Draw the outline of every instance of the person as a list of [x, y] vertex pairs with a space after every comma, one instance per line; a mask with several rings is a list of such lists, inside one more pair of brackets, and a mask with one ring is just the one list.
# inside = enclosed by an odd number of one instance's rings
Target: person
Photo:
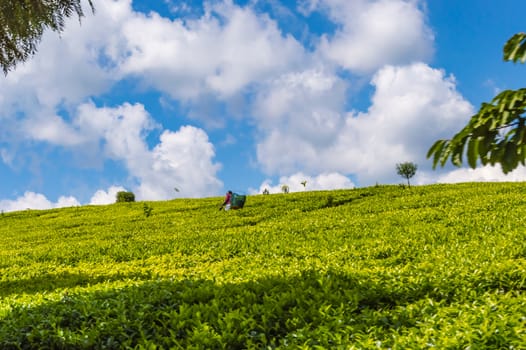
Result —
[[226, 194], [225, 199], [223, 203], [219, 209], [219, 210], [223, 209], [225, 210], [229, 210], [231, 206], [231, 201], [233, 192], [230, 189]]

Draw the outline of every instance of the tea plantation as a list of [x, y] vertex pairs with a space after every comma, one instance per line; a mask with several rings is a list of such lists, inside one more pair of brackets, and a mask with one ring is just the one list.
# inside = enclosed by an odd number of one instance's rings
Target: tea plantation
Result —
[[223, 198], [186, 199], [158, 202], [117, 203], [105, 206], [86, 206], [39, 211], [29, 210], [0, 215], [0, 349], [526, 349], [526, 185], [522, 183], [473, 183], [411, 187], [383, 186], [346, 190], [248, 196], [244, 210], [218, 211]]

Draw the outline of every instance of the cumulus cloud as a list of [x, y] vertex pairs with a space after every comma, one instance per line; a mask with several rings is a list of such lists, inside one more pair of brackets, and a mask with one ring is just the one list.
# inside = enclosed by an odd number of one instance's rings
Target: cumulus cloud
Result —
[[[388, 66], [376, 73], [371, 82], [375, 89], [372, 99], [372, 104], [367, 112], [351, 112], [341, 114], [336, 105], [325, 115], [334, 115], [337, 121], [337, 127], [319, 132], [328, 132], [326, 138], [333, 141], [324, 145], [297, 132], [292, 128], [277, 128], [270, 131], [258, 146], [258, 161], [271, 173], [286, 169], [289, 173], [295, 171], [305, 171], [315, 173], [326, 171], [355, 174], [361, 186], [378, 182], [392, 182], [396, 176], [395, 163], [406, 161], [412, 161], [421, 165], [427, 163], [425, 156], [430, 145], [437, 139], [449, 136], [455, 132], [459, 124], [465, 123], [473, 112], [473, 107], [457, 92], [454, 77], [445, 75], [444, 71], [432, 68], [422, 63], [417, 63], [406, 66]], [[302, 120], [303, 123], [316, 123], [306, 115]]]
[[267, 179], [261, 184], [257, 190], [253, 189], [249, 190], [253, 194], [260, 194], [267, 190], [271, 193], [282, 193], [282, 186], [284, 185], [288, 186], [290, 192], [298, 192], [308, 190], [310, 191], [315, 190], [322, 190], [345, 189], [354, 188], [355, 186], [353, 182], [347, 177], [338, 173], [323, 173], [316, 176], [312, 176], [306, 175], [301, 172], [292, 175], [279, 177], [279, 183], [274, 185], [271, 180]]
[[25, 134], [24, 137], [33, 141], [37, 141], [47, 142], [51, 144], [66, 146], [74, 146], [79, 145], [82, 141], [83, 137], [79, 134], [59, 116], [50, 114], [51, 115], [42, 114], [33, 117], [33, 118], [24, 120], [20, 125]]
[[150, 153], [150, 167], [141, 167], [129, 169], [140, 179], [140, 184], [137, 189], [138, 196], [144, 198], [164, 199], [173, 198], [176, 190], [180, 196], [189, 197], [198, 197], [218, 194], [223, 183], [216, 177], [221, 165], [212, 161], [215, 155], [214, 146], [209, 142], [207, 134], [201, 129], [190, 126], [183, 126], [176, 132], [164, 131], [160, 138], [160, 142]]
[[352, 113], [348, 116], [345, 131], [338, 136], [339, 142], [333, 150], [336, 154], [345, 154], [339, 159], [332, 157], [329, 162], [336, 166], [346, 158], [360, 182], [371, 184], [377, 181], [389, 181], [396, 163], [410, 161], [420, 164], [421, 169], [429, 168], [430, 163], [425, 157], [428, 149], [435, 140], [448, 137], [456, 132], [459, 125], [464, 125], [473, 113], [473, 106], [458, 93], [454, 76], [446, 76], [444, 70], [434, 69], [421, 63], [400, 67], [387, 66], [374, 76], [372, 83], [375, 88], [371, 106], [366, 113]]
[[65, 207], [77, 206], [81, 204], [73, 197], [69, 196], [61, 196], [56, 203], [49, 201], [43, 194], [27, 191], [24, 195], [13, 200], [0, 200], [0, 210], [4, 212], [16, 211], [28, 209], [39, 209], [39, 210], [56, 208]]
[[123, 78], [117, 68], [121, 59], [127, 54], [120, 28], [127, 19], [132, 16], [131, 1], [97, 1], [95, 5], [97, 10], [95, 15], [87, 12], [80, 25], [77, 18], [70, 18], [65, 25], [65, 31], [60, 35], [52, 31], [45, 31], [36, 54], [0, 80], [0, 119], [2, 126], [0, 133], [0, 141], [10, 145], [4, 150], [11, 157], [23, 157], [15, 153], [19, 145], [44, 142], [67, 147], [76, 147], [83, 143], [82, 136], [68, 123], [69, 115], [75, 111], [79, 103], [83, 103], [90, 98], [107, 92], [113, 84]]
[[75, 126], [85, 135], [87, 142], [95, 144], [102, 148], [101, 152], [111, 159], [123, 162], [132, 178], [138, 183], [132, 188], [138, 200], [156, 200], [172, 198], [175, 194], [174, 187], [179, 187], [181, 196], [197, 197], [207, 195], [217, 194], [222, 184], [217, 178], [217, 172], [220, 168], [220, 164], [212, 162], [215, 155], [214, 146], [209, 142], [207, 134], [201, 129], [190, 126], [183, 126], [176, 132], [164, 130], [158, 143], [151, 150], [145, 140], [149, 131], [158, 127], [154, 121], [141, 104], [131, 105], [127, 103], [113, 108], [106, 107], [100, 108], [91, 103], [80, 106], [78, 115], [74, 122]]
[[[176, 193], [174, 187], [179, 188], [177, 196], [194, 197], [219, 194], [223, 182], [216, 178], [221, 165], [213, 161], [215, 150], [204, 130], [191, 126], [183, 126], [177, 131], [164, 130], [157, 144], [150, 148], [146, 140], [150, 133], [160, 127], [145, 109], [143, 105], [138, 103], [132, 105], [128, 103], [113, 107], [98, 107], [92, 101], [79, 106], [70, 123], [64, 125], [64, 130], [70, 130], [78, 137], [74, 150], [85, 155], [85, 159], [109, 159], [123, 164], [128, 173], [129, 186], [139, 200], [157, 200], [173, 198]], [[121, 187], [111, 187], [110, 192], [98, 191], [90, 201], [94, 204], [103, 204], [115, 201], [115, 192]], [[65, 147], [71, 146], [67, 138], [49, 137], [46, 142]]]
[[158, 126], [145, 109], [143, 105], [138, 103], [133, 105], [127, 103], [114, 107], [98, 107], [93, 103], [87, 103], [79, 106], [77, 113], [72, 123], [75, 127], [84, 138], [84, 142], [88, 144], [101, 145], [106, 156], [115, 159], [125, 159], [132, 167], [136, 163], [142, 163], [148, 152], [148, 146], [145, 141], [146, 134]]
[[303, 60], [304, 51], [303, 46], [291, 36], [284, 36], [279, 29], [276, 22], [264, 15], [258, 15], [249, 7], [238, 7], [230, 1], [221, 1], [206, 6], [204, 15], [200, 18], [187, 20], [161, 18], [157, 13], [133, 16], [123, 27], [122, 32], [127, 44], [129, 54], [121, 66], [122, 73], [140, 75], [144, 81], [176, 98], [184, 100], [193, 99], [210, 93], [221, 99], [234, 95], [250, 85], [278, 72], [284, 72]]
[[381, 0], [377, 1], [363, 0], [321, 0], [305, 5], [311, 12], [315, 7], [327, 10], [330, 16], [340, 27], [333, 36], [323, 35], [319, 47], [321, 54], [339, 65], [356, 73], [370, 73], [386, 64], [392, 64], [396, 65], [428, 60], [433, 52], [434, 35], [426, 23], [425, 14], [419, 6], [419, 1], [413, 0]]
[[[7, 163], [16, 156], [16, 143], [50, 144], [81, 155], [85, 166], [102, 167], [106, 158], [123, 163], [129, 172], [129, 178], [135, 180], [139, 197], [169, 198], [168, 184], [162, 189], [155, 189], [160, 183], [175, 182], [186, 191], [179, 194], [196, 196], [214, 193], [222, 183], [215, 177], [220, 166], [210, 161], [215, 151], [203, 130], [183, 127], [179, 132], [165, 133], [160, 145], [151, 150], [144, 140], [149, 131], [159, 127], [148, 114], [142, 104], [125, 102], [119, 106], [97, 107], [91, 100], [106, 93], [117, 83], [127, 79], [136, 81], [137, 89], [154, 88], [176, 99], [175, 104], [195, 99], [188, 111], [189, 116], [219, 119], [216, 110], [205, 110], [203, 106], [217, 106], [218, 111], [224, 108], [217, 101], [230, 98], [251, 86], [290, 69], [303, 60], [305, 53], [302, 45], [289, 35], [284, 35], [270, 17], [257, 13], [250, 6], [240, 7], [227, 0], [206, 4], [203, 16], [187, 19], [170, 19], [153, 12], [146, 14], [133, 11], [131, 0], [96, 2], [96, 13], [82, 18], [82, 26], [73, 20], [66, 22], [66, 29], [61, 38], [52, 32], [46, 32], [36, 55], [0, 82], [0, 119], [3, 123], [0, 139], [11, 146], [2, 149], [2, 159]], [[171, 139], [181, 138], [193, 143], [191, 148], [196, 151], [178, 168], [163, 165], [160, 159], [171, 158], [162, 155]], [[164, 182], [150, 170], [156, 167], [163, 169]], [[171, 149], [173, 157], [184, 156]]]
[[301, 71], [289, 72], [268, 81], [259, 91], [253, 109], [253, 113], [258, 119], [259, 127], [265, 129], [280, 129], [284, 127], [292, 129], [311, 139], [324, 139], [324, 134], [333, 132], [340, 127], [338, 117], [333, 113], [343, 106], [345, 102], [346, 83], [333, 72], [313, 68]]
[[[254, 105], [253, 115], [257, 118], [258, 127], [263, 135], [263, 139], [257, 146], [257, 154], [259, 162], [268, 173], [278, 173], [282, 175], [300, 170], [312, 170], [306, 166], [316, 157], [318, 148], [328, 147], [334, 142], [334, 138], [344, 125], [343, 110], [345, 99], [346, 86], [345, 82], [332, 72], [318, 69], [308, 69], [304, 71], [287, 73], [268, 82], [264, 88], [259, 92]], [[313, 171], [320, 172], [324, 169], [312, 167]]]
[[441, 175], [436, 180], [436, 182], [441, 183], [477, 182], [517, 182], [526, 181], [526, 168], [523, 166], [518, 167], [513, 171], [505, 175], [502, 171], [500, 165], [494, 166], [487, 165], [476, 169], [466, 168], [460, 168]]
[[[466, 122], [474, 109], [457, 91], [454, 77], [418, 61], [428, 61], [433, 51], [433, 34], [428, 25], [422, 1], [416, 0], [304, 0], [297, 3], [305, 15], [318, 10], [335, 24], [335, 31], [321, 36], [315, 42], [304, 43], [284, 32], [279, 23], [252, 2], [240, 7], [230, 0], [205, 2], [203, 11], [192, 11], [183, 4], [165, 0], [179, 16], [168, 18], [153, 12], [145, 14], [134, 11], [131, 0], [97, 1], [95, 15], [88, 14], [79, 26], [76, 18], [69, 21], [62, 36], [46, 32], [36, 55], [0, 81], [0, 159], [8, 166], [22, 162], [16, 151], [49, 145], [63, 153], [71, 152], [83, 160], [83, 167], [101, 167], [109, 160], [125, 169], [121, 184], [96, 192], [90, 200], [93, 205], [113, 202], [117, 190], [126, 187], [135, 192], [139, 200], [167, 199], [176, 196], [195, 197], [218, 194], [223, 184], [217, 177], [222, 164], [216, 160], [216, 150], [205, 130], [176, 118], [199, 118], [206, 126], [222, 127], [243, 117], [249, 126], [242, 137], [229, 129], [222, 138], [226, 144], [254, 136], [258, 166], [270, 176], [281, 176], [280, 184], [264, 183], [271, 190], [281, 191], [280, 185], [286, 181], [292, 190], [304, 190], [301, 181], [307, 180], [307, 189], [347, 188], [355, 186], [344, 174], [351, 174], [360, 185], [398, 181], [394, 164], [404, 161], [414, 161], [420, 166], [414, 181], [450, 181], [456, 179], [485, 179], [503, 178], [496, 169], [431, 171], [424, 154], [435, 139], [451, 137]], [[159, 93], [163, 112], [181, 107], [184, 115], [170, 120], [171, 130], [165, 130], [143, 101], [131, 100], [124, 94], [115, 102], [107, 94], [120, 88]], [[64, 197], [54, 204], [39, 193], [27, 192], [22, 198], [0, 202], [3, 207], [25, 208], [30, 203], [39, 208], [76, 203], [74, 197]], [[369, 109], [359, 112], [348, 105], [350, 94], [360, 90], [356, 76], [370, 81], [374, 89]], [[518, 179], [524, 170], [516, 170]]]
[[112, 186], [106, 190], [98, 190], [94, 193], [89, 202], [89, 204], [96, 205], [102, 205], [114, 203], [116, 202], [116, 196], [118, 192], [123, 191], [127, 191], [124, 187], [120, 186]]
[[[58, 198], [57, 202], [50, 201], [44, 194], [27, 191], [24, 195], [12, 200], [0, 200], [0, 210], [4, 212], [18, 211], [22, 210], [31, 209], [41, 210], [76, 206], [80, 206], [81, 204], [74, 196], [62, 196]], [[127, 190], [121, 186], [112, 186], [106, 190], [97, 190], [91, 198], [88, 204], [95, 205], [102, 205], [115, 203], [117, 192]]]
[[0, 95], [4, 97], [0, 102], [3, 112], [6, 107], [36, 111], [42, 108], [54, 110], [58, 105], [69, 106], [83, 100], [88, 96], [105, 92], [116, 81], [120, 78], [116, 67], [126, 52], [120, 28], [127, 19], [133, 15], [131, 8], [131, 1], [100, 1], [96, 2], [96, 14], [87, 13], [80, 25], [77, 18], [69, 18], [65, 26], [66, 30], [60, 35], [55, 32], [45, 31], [42, 40], [39, 44], [37, 53], [28, 61], [19, 65], [0, 82]]

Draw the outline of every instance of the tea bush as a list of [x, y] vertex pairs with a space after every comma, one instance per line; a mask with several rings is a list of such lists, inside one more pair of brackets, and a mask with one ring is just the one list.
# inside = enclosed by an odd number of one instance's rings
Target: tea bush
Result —
[[[74, 348], [79, 349], [424, 349], [526, 349], [526, 239], [526, 188], [522, 183], [472, 184], [414, 186], [410, 192], [393, 186], [252, 196], [244, 209], [225, 212], [216, 210], [223, 198], [183, 199], [151, 203], [118, 203], [107, 205], [6, 213], [0, 218], [0, 349]], [[145, 209], [155, 206], [155, 214], [146, 215]]]

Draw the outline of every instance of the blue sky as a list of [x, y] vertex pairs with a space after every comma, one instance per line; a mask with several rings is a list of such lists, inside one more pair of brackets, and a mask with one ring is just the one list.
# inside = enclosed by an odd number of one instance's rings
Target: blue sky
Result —
[[463, 127], [482, 102], [490, 100], [499, 91], [524, 87], [526, 66], [502, 62], [502, 48], [508, 37], [524, 29], [525, 2], [516, 0], [425, 1], [421, 0], [303, 0], [293, 1], [259, 0], [166, 1], [95, 0], [96, 13], [68, 21], [63, 34], [46, 32], [35, 56], [0, 79], [0, 172], [0, 210], [42, 209], [75, 205], [112, 203], [118, 190], [134, 191], [138, 200], [162, 200], [174, 198], [219, 196], [229, 189], [244, 193], [278, 192], [284, 183], [293, 191], [346, 188], [403, 183], [394, 165], [409, 160], [419, 165], [414, 184], [446, 183], [470, 181], [525, 181], [526, 171], [521, 167], [504, 177], [499, 167], [433, 169], [425, 156], [434, 140], [450, 137]]

